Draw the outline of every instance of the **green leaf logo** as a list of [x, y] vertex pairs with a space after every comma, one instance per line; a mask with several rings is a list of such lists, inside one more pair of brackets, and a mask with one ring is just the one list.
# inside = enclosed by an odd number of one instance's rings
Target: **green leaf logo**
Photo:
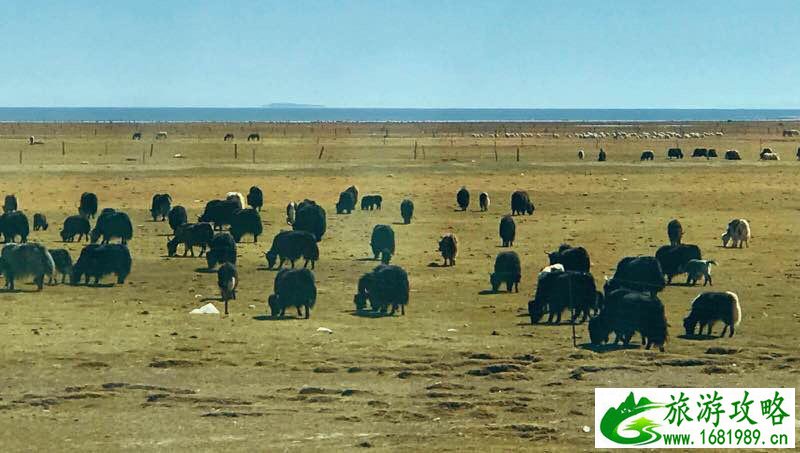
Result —
[[[624, 402], [616, 408], [609, 408], [603, 417], [600, 424], [600, 430], [606, 438], [619, 444], [628, 445], [646, 445], [657, 441], [663, 436], [654, 429], [660, 425], [644, 417], [637, 418], [625, 426], [622, 425], [628, 420], [646, 411], [664, 406], [663, 404], [652, 402], [643, 396], [637, 403], [632, 391]], [[636, 433], [635, 437], [623, 436], [621, 432]]]

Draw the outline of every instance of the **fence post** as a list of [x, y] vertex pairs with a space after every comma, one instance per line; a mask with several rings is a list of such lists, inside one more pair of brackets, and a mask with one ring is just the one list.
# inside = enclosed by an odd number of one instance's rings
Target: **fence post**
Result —
[[498, 161], [497, 145], [497, 141], [495, 137], [494, 142], [494, 151], [495, 161]]
[[318, 160], [321, 160], [322, 157], [325, 149], [324, 145], [323, 145], [320, 150], [318, 157]]
[[255, 148], [252, 148], [252, 163], [255, 163], [256, 161], [256, 152]]
[[152, 157], [153, 155], [154, 148], [154, 144], [152, 142], [150, 145], [150, 151], [149, 156]]
[[414, 146], [413, 155], [414, 160], [418, 159], [417, 158], [417, 142], [415, 139]]
[[19, 164], [22, 164], [23, 158], [23, 152], [21, 149], [19, 152]]
[[61, 146], [62, 150], [62, 156], [66, 155], [65, 154], [65, 142], [62, 141], [62, 148]]
[[234, 159], [238, 159], [238, 144], [234, 143]]
[[520, 149], [518, 146], [516, 149], [516, 161], [519, 162], [520, 160]]

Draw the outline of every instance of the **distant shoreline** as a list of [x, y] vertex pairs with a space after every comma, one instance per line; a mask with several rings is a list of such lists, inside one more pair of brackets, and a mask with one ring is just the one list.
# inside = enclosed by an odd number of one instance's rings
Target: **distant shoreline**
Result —
[[385, 108], [341, 108], [291, 106], [287, 107], [215, 108], [191, 108], [169, 107], [150, 108], [60, 107], [0, 107], [0, 123], [47, 123], [51, 122], [76, 123], [242, 123], [250, 122], [269, 123], [373, 123], [377, 122], [398, 123], [556, 123], [600, 123], [726, 122], [733, 121], [800, 121], [800, 109], [491, 109], [485, 108], [461, 109]]

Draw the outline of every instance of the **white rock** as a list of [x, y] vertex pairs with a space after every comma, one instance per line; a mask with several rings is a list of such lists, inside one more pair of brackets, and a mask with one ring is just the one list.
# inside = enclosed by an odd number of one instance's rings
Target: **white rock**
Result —
[[582, 431], [585, 433], [589, 433], [591, 430], [592, 429], [588, 426], [584, 425], [582, 428]]
[[215, 307], [213, 303], [209, 303], [199, 308], [195, 309], [194, 309], [189, 313], [191, 314], [220, 314], [219, 310]]
[[321, 332], [331, 334], [334, 332], [330, 329], [325, 327], [319, 327], [317, 330], [317, 332]]
[[451, 329], [447, 329], [447, 332], [457, 332], [457, 330], [453, 328], [449, 328]]

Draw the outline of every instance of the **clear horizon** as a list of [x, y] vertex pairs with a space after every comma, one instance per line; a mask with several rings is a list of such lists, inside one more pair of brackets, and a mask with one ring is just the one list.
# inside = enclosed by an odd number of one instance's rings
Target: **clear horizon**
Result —
[[346, 106], [331, 106], [321, 105], [310, 107], [270, 107], [265, 105], [259, 106], [176, 106], [163, 105], [159, 106], [98, 106], [84, 105], [42, 106], [10, 106], [0, 106], [0, 109], [231, 109], [318, 109], [385, 110], [645, 110], [660, 111], [671, 110], [700, 111], [705, 110], [738, 111], [746, 110], [757, 111], [773, 111], [777, 110], [800, 111], [800, 107], [662, 107], [413, 107], [398, 107], [390, 106], [382, 107]]
[[576, 0], [527, 2], [502, 0], [489, 4], [468, 0], [360, 2], [355, 0], [286, 2], [245, 0], [224, 2], [178, 0], [167, 2], [143, 0], [135, 5], [101, 4], [87, 0], [8, 1], [1, 27], [5, 41], [0, 56], [7, 62], [0, 85], [0, 102], [9, 108], [255, 108], [271, 103], [321, 104], [327, 108], [511, 109], [790, 109], [800, 106], [800, 49], [792, 44], [800, 18], [796, 0], [771, 0], [755, 3], [743, 0], [647, 2], [619, 0], [614, 3]]

